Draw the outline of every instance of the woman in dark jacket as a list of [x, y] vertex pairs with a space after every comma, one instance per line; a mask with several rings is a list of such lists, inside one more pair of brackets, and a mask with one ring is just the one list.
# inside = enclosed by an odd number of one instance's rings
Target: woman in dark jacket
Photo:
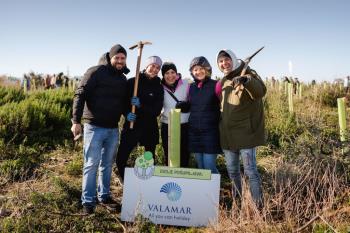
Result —
[[[163, 106], [164, 92], [163, 88], [161, 84], [161, 80], [158, 76], [162, 63], [162, 60], [157, 56], [150, 56], [145, 63], [145, 70], [140, 73], [138, 88], [138, 97], [132, 97], [134, 89], [135, 78], [128, 79], [127, 85], [128, 99], [126, 114], [126, 120], [121, 135], [120, 146], [117, 153], [116, 162], [120, 177], [124, 180], [124, 171], [130, 154], [134, 148], [138, 143], [142, 146], [144, 146], [146, 151], [150, 151], [154, 157], [156, 146], [159, 142], [159, 132], [157, 119], [161, 112]], [[136, 106], [136, 112], [132, 114], [130, 102], [131, 99], [131, 104]], [[130, 130], [130, 122], [134, 122], [134, 127]]]
[[219, 82], [211, 79], [211, 67], [206, 58], [201, 56], [202, 57], [195, 57], [190, 64], [190, 71], [195, 82], [191, 84], [189, 91], [190, 108], [189, 127], [189, 151], [195, 154], [195, 157], [198, 167], [204, 169], [210, 169], [214, 173], [218, 173], [216, 166], [217, 153], [221, 153], [219, 133], [220, 103], [221, 87]]

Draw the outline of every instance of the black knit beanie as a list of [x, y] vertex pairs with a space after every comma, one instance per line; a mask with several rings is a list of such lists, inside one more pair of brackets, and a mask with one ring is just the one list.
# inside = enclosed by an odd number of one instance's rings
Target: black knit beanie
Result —
[[164, 62], [161, 69], [162, 76], [164, 76], [164, 74], [168, 71], [172, 69], [173, 70], [177, 73], [177, 69], [174, 63], [168, 62]]
[[117, 54], [119, 53], [123, 53], [126, 57], [127, 56], [127, 52], [126, 51], [120, 44], [118, 44], [114, 45], [110, 50], [109, 53], [109, 57], [111, 58]]

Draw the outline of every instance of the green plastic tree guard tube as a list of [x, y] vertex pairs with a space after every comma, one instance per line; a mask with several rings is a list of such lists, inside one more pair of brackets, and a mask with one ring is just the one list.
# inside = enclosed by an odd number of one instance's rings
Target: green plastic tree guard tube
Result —
[[286, 81], [284, 87], [285, 91], [285, 95], [289, 94], [288, 93], [288, 87], [289, 83], [287, 82]]
[[292, 113], [294, 112], [293, 103], [293, 85], [292, 83], [288, 83], [288, 98], [289, 108], [289, 112]]
[[23, 89], [24, 93], [27, 93], [28, 89], [27, 87], [28, 83], [27, 84], [28, 80], [24, 78], [23, 83]]
[[302, 93], [303, 85], [301, 84], [299, 84], [299, 98], [302, 98]]
[[345, 99], [344, 97], [342, 98], [337, 98], [338, 110], [339, 119], [340, 133], [340, 139], [342, 142], [346, 141], [346, 121], [345, 104]]
[[172, 109], [169, 114], [168, 135], [169, 135], [168, 140], [168, 160], [169, 158], [168, 165], [170, 167], [180, 167], [180, 153], [181, 131], [180, 133], [181, 127], [181, 123], [180, 119], [181, 111], [180, 109]]

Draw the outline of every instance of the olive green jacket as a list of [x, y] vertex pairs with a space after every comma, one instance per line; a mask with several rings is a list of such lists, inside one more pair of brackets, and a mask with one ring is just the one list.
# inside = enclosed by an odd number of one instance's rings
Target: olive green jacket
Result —
[[265, 84], [256, 72], [248, 67], [246, 74], [251, 78], [244, 85], [243, 91], [236, 92], [232, 84], [232, 79], [237, 76], [239, 76], [243, 68], [244, 64], [243, 61], [238, 68], [227, 75], [221, 80], [222, 88], [221, 114], [220, 129], [220, 137], [221, 145], [223, 150], [232, 150], [253, 148], [254, 147], [265, 144], [266, 140], [264, 118], [264, 112], [262, 99], [266, 92]]

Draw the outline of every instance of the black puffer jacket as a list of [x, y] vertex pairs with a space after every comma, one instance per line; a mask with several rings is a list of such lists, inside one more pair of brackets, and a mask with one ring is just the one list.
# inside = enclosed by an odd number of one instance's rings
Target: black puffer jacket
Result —
[[95, 66], [88, 69], [75, 92], [73, 106], [73, 123], [80, 123], [82, 116], [85, 122], [101, 127], [108, 128], [117, 128], [121, 114], [125, 112], [127, 97], [127, 80], [125, 74], [128, 70], [125, 66], [125, 69], [120, 71], [111, 66], [108, 54], [103, 54], [104, 59], [101, 58], [98, 66]]
[[[164, 94], [163, 86], [161, 85], [161, 81], [159, 77], [156, 77], [150, 80], [143, 71], [139, 76], [138, 91], [137, 95], [141, 104], [140, 108], [136, 108], [136, 113], [137, 117], [134, 125], [134, 129], [142, 131], [141, 144], [158, 144], [159, 140], [159, 134], [157, 118], [160, 114], [163, 106]], [[129, 99], [127, 103], [128, 107], [126, 113], [131, 112], [131, 107], [130, 100], [133, 94], [135, 78], [128, 79], [128, 93]], [[128, 130], [130, 124], [127, 120], [124, 125], [124, 129]]]
[[199, 82], [197, 81], [191, 84], [189, 92], [189, 96], [191, 105], [190, 111], [189, 124], [189, 151], [193, 153], [201, 153], [216, 154], [221, 153], [219, 131], [220, 109], [220, 103], [218, 98], [215, 92], [217, 81], [208, 78], [203, 82], [201, 87], [198, 86]]

